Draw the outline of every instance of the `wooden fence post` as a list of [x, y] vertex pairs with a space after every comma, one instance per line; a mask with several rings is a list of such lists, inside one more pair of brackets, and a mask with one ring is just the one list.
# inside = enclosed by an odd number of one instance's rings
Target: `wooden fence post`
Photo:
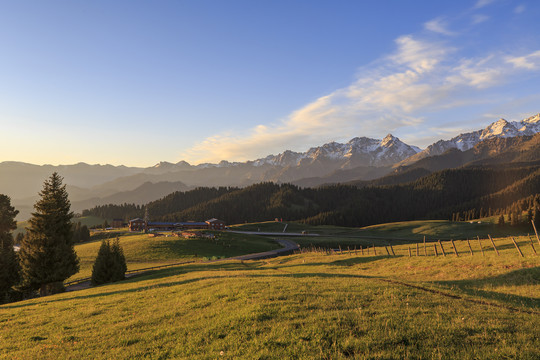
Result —
[[529, 233], [528, 236], [531, 244], [531, 246], [535, 255], [537, 255], [536, 249], [535, 249], [533, 241]]
[[409, 245], [408, 250], [408, 254], [410, 258], [411, 256], [411, 250]]
[[427, 256], [426, 240], [426, 239], [425, 235], [423, 238], [424, 250], [424, 256]]
[[390, 256], [390, 254], [388, 250], [388, 248], [389, 247], [385, 246], [385, 250], [386, 250], [388, 256]]
[[433, 244], [435, 256], [439, 257], [438, 256], [438, 252], [437, 249], [436, 244]]
[[531, 220], [531, 222], [533, 226], [536, 236], [538, 242], [540, 245], [540, 239], [535, 225], [533, 220]]
[[493, 248], [494, 248], [497, 255], [499, 256], [499, 253], [497, 249], [493, 240], [489, 234], [488, 235], [488, 236], [492, 244]]
[[454, 243], [453, 239], [451, 239], [451, 242], [456, 256], [459, 257], [458, 252]]
[[354, 248], [355, 256], [357, 255], [357, 249], [355, 244]]
[[416, 246], [416, 256], [419, 256], [419, 245], [417, 241]]
[[511, 237], [512, 240], [516, 248], [521, 256], [521, 257], [525, 257], [524, 256], [519, 247], [517, 243], [514, 238], [515, 237]]
[[467, 238], [468, 247], [469, 247], [471, 255], [472, 256], [474, 255], [473, 250], [470, 243], [469, 239]]
[[392, 255], [395, 256], [395, 253], [391, 244], [389, 244], [390, 248], [392, 252]]
[[446, 254], [442, 244], [440, 240], [438, 240], [438, 242], [440, 246], [443, 256], [446, 256]]
[[342, 254], [343, 253], [340, 245], [338, 245], [339, 247], [340, 254]]
[[351, 254], [350, 247], [348, 246], [347, 245], [347, 250], [350, 257]]
[[360, 246], [361, 255], [365, 255], [364, 254], [363, 246]]
[[376, 249], [374, 245], [375, 244], [372, 244], [373, 246], [374, 255], [377, 255]]
[[480, 248], [482, 255], [483, 256], [485, 256], [484, 253], [482, 246], [481, 241], [478, 235], [477, 238]]

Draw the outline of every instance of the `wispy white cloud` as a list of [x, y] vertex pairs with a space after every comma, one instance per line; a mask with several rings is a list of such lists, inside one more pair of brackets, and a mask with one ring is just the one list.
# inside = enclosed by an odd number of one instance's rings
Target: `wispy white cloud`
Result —
[[472, 24], [479, 24], [484, 22], [488, 20], [489, 20], [490, 17], [486, 15], [482, 14], [474, 14], [472, 18]]
[[522, 69], [534, 70], [540, 68], [540, 50], [534, 52], [527, 55], [514, 57], [507, 57], [506, 60], [509, 63], [513, 64], [514, 67]]
[[525, 5], [522, 4], [518, 6], [514, 9], [514, 13], [519, 14], [523, 13], [524, 12], [526, 8]]
[[[419, 129], [419, 125], [423, 124], [426, 114], [479, 104], [501, 101], [491, 96], [485, 97], [485, 90], [508, 83], [519, 72], [536, 71], [540, 69], [540, 50], [519, 56], [501, 52], [489, 54], [479, 58], [464, 57], [458, 48], [449, 45], [445, 42], [421, 39], [417, 36], [407, 35], [396, 38], [394, 52], [365, 67], [355, 80], [349, 85], [322, 96], [273, 124], [259, 126], [235, 133], [222, 134], [209, 137], [182, 155], [187, 161], [216, 162], [222, 159], [235, 160], [248, 160], [289, 149], [294, 150], [305, 150], [307, 146], [334, 140], [345, 140], [355, 136], [383, 137], [386, 133], [401, 130], [405, 139], [425, 139], [428, 135], [426, 128], [416, 133], [410, 129]], [[427, 128], [434, 134], [447, 135], [456, 130], [454, 126], [435, 130], [432, 126]]]
[[434, 19], [429, 21], [424, 24], [425, 29], [433, 32], [442, 34], [447, 35], [454, 35], [454, 32], [450, 31], [447, 26], [448, 26], [442, 18], [436, 18]]
[[486, 6], [496, 1], [497, 0], [478, 0], [475, 5], [475, 8], [481, 8]]
[[447, 78], [448, 81], [455, 86], [460, 85], [464, 85], [479, 89], [483, 89], [497, 85], [502, 81], [506, 72], [503, 65], [499, 64], [499, 59], [495, 56], [491, 55], [481, 59], [464, 59], [460, 60], [458, 65], [454, 67]]

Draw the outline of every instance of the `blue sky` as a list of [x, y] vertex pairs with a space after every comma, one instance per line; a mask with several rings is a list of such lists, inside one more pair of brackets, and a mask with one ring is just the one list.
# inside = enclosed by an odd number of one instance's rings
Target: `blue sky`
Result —
[[537, 25], [540, 14], [540, 1], [483, 0], [465, 1], [233, 1], [51, 1], [0, 1], [0, 161], [21, 161], [38, 164], [69, 164], [79, 162], [137, 166], [150, 166], [160, 161], [217, 162], [222, 159], [242, 161], [290, 150], [303, 151], [330, 141], [346, 141], [356, 136], [381, 138], [390, 132], [407, 143], [423, 147], [466, 131], [482, 128], [501, 117], [516, 121], [540, 112], [540, 32]]

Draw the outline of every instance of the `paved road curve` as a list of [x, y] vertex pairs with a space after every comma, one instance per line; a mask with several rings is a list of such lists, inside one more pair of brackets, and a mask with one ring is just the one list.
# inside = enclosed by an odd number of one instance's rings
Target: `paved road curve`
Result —
[[299, 249], [299, 245], [292, 241], [284, 239], [274, 239], [284, 248], [269, 251], [265, 252], [249, 254], [235, 257], [227, 259], [232, 260], [230, 259], [239, 260], [254, 260], [263, 258], [267, 258], [276, 257], [281, 255], [285, 255], [293, 252], [294, 251]]

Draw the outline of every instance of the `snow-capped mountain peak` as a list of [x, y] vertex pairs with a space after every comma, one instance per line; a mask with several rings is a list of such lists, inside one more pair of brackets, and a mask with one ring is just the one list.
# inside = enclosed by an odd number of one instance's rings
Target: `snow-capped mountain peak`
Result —
[[344, 144], [336, 142], [331, 142], [318, 147], [314, 147], [303, 153], [297, 153], [289, 151], [273, 156], [269, 156], [263, 159], [254, 160], [253, 164], [259, 166], [267, 164], [286, 166], [297, 166], [301, 163], [304, 165], [316, 162], [326, 161], [330, 160], [335, 161], [342, 162], [344, 167], [355, 166], [387, 166], [404, 159], [418, 152], [418, 148], [407, 145], [389, 133], [383, 140], [360, 137], [356, 137]]
[[526, 124], [535, 124], [540, 122], [540, 113], [535, 115], [521, 121], [523, 122], [521, 123]]
[[481, 140], [483, 140], [494, 137], [513, 137], [518, 135], [519, 131], [516, 127], [515, 123], [511, 123], [506, 120], [502, 118], [497, 121], [491, 124], [483, 130], [479, 138]]
[[399, 141], [400, 143], [401, 141], [397, 138], [392, 135], [393, 134], [389, 134], [384, 138], [383, 138], [380, 144], [383, 147], [388, 147], [394, 144]]
[[496, 137], [504, 137], [527, 136], [540, 132], [540, 113], [521, 121], [516, 121], [510, 122], [502, 118], [495, 122], [489, 125], [484, 129], [458, 135], [450, 140], [441, 140], [429, 146], [423, 151], [401, 162], [399, 165], [407, 165], [429, 156], [439, 155], [452, 148], [456, 148], [462, 151], [469, 150], [481, 141]]

